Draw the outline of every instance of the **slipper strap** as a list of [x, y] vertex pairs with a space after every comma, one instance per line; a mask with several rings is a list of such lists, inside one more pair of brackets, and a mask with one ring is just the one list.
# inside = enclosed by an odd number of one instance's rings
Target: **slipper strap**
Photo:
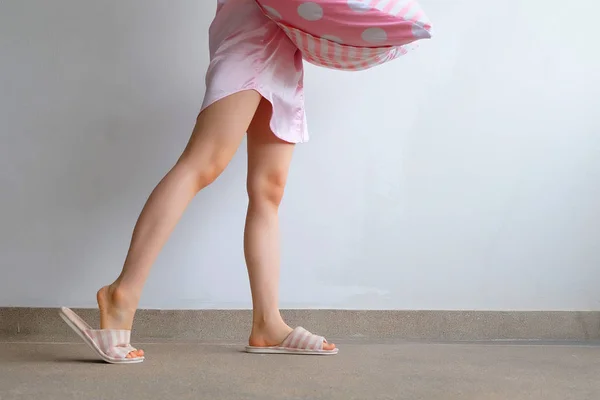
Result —
[[292, 349], [303, 350], [319, 351], [323, 350], [323, 345], [326, 341], [324, 337], [313, 334], [305, 329], [301, 327], [297, 327], [290, 333], [286, 339], [282, 342], [280, 346], [286, 348]]
[[117, 330], [111, 329], [91, 330], [85, 330], [85, 334], [98, 346], [98, 348], [108, 356], [115, 359], [125, 359], [128, 354], [136, 349], [130, 345], [130, 340], [131, 330]]

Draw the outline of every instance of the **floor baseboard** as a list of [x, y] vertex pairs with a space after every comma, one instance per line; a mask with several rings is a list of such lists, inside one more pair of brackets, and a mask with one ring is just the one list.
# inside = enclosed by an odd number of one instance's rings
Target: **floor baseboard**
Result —
[[[511, 340], [549, 340], [592, 341], [600, 339], [600, 312], [554, 311], [411, 311], [395, 310], [386, 311], [332, 310], [283, 310], [284, 317], [291, 326], [303, 326], [310, 330], [333, 339], [388, 340], [468, 341]], [[138, 310], [133, 331], [137, 341], [149, 340], [160, 341], [202, 341], [241, 342], [247, 339], [251, 322], [251, 312], [247, 310]], [[22, 341], [59, 342], [76, 340], [76, 337], [58, 316], [58, 310], [50, 308], [0, 308], [0, 341]], [[77, 313], [92, 323], [98, 322], [98, 311], [91, 309], [76, 309]]]

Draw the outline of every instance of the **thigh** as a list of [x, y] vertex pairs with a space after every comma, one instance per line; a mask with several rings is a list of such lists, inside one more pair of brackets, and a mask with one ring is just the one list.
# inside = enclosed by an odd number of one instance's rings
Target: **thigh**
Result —
[[256, 112], [262, 98], [260, 94], [253, 90], [245, 90], [233, 94], [215, 102], [203, 110], [198, 116], [194, 130], [182, 156], [185, 161], [202, 166], [211, 165], [224, 168], [236, 152]]
[[287, 180], [288, 173], [295, 145], [292, 143], [286, 142], [276, 137], [271, 130], [270, 123], [272, 112], [271, 104], [267, 100], [263, 99], [260, 104], [252, 121], [248, 130], [248, 188], [250, 196], [254, 191], [265, 189], [265, 186], [283, 189]]

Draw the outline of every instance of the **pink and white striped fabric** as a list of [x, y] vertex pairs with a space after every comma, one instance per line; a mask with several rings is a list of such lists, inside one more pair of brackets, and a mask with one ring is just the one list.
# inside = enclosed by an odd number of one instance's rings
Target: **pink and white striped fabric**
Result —
[[145, 357], [125, 358], [128, 354], [136, 349], [130, 345], [131, 330], [96, 329], [92, 329], [85, 321], [69, 308], [62, 307], [59, 314], [68, 325], [105, 361], [109, 363], [138, 363], [143, 361]]
[[84, 331], [87, 336], [109, 357], [115, 359], [125, 359], [129, 353], [136, 350], [133, 346], [130, 345], [130, 337], [131, 331], [127, 330], [97, 330], [89, 329]]
[[296, 327], [281, 344], [279, 347], [282, 347], [290, 349], [303, 350], [314, 350], [316, 351], [323, 350], [323, 344], [327, 341], [321, 336], [315, 335], [311, 333], [305, 329], [301, 327]]
[[415, 0], [326, 0], [314, 1], [292, 0], [256, 0], [264, 13], [277, 23], [302, 53], [304, 59], [316, 65], [343, 70], [363, 70], [389, 61], [407, 53], [414, 42], [431, 37], [431, 24], [423, 11]]
[[333, 355], [337, 354], [339, 350], [336, 348], [333, 350], [324, 350], [324, 343], [327, 343], [324, 337], [313, 334], [302, 327], [297, 327], [292, 331], [280, 345], [271, 347], [263, 347], [247, 346], [246, 351], [250, 353], [269, 354], [293, 354], [316, 355]]

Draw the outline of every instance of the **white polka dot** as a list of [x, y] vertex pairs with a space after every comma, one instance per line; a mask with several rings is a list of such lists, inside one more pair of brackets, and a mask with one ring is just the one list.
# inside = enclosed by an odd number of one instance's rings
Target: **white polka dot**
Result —
[[343, 44], [343, 40], [340, 38], [336, 36], [330, 35], [322, 35], [322, 38], [327, 40], [341, 44]]
[[315, 21], [320, 20], [323, 16], [323, 8], [319, 5], [313, 2], [306, 2], [298, 6], [297, 10], [299, 15], [306, 20], [311, 21]]
[[387, 34], [384, 29], [378, 28], [369, 28], [364, 30], [361, 36], [363, 40], [367, 42], [376, 44], [384, 42], [387, 40]]
[[358, 12], [365, 12], [370, 10], [369, 1], [361, 0], [348, 0], [348, 5], [353, 11]]
[[263, 6], [264, 9], [269, 15], [270, 16], [276, 19], [282, 19], [282, 15], [275, 9], [271, 7], [267, 6]]

